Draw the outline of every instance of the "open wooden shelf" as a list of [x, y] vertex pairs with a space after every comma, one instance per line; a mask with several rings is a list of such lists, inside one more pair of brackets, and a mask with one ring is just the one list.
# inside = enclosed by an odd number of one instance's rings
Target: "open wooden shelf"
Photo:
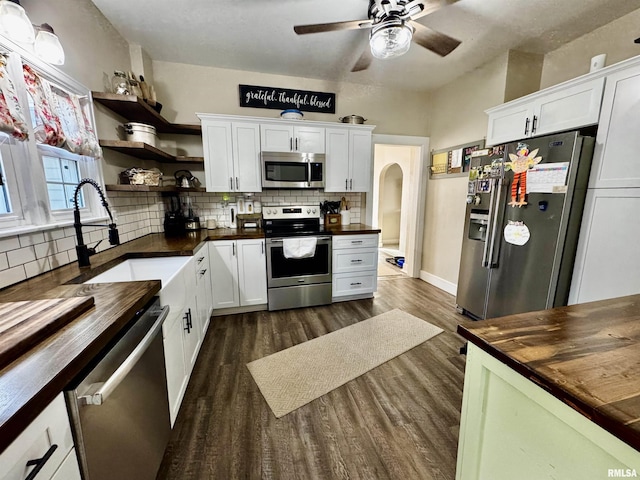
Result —
[[117, 184], [104, 185], [107, 191], [117, 191], [140, 192], [204, 192], [207, 190], [203, 187], [182, 188], [175, 186], [161, 186], [139, 185]]
[[136, 157], [141, 159], [152, 160], [165, 163], [204, 163], [204, 157], [174, 156], [155, 147], [142, 142], [134, 142], [118, 140], [101, 140], [99, 142], [101, 147], [105, 148]]
[[200, 125], [183, 124], [175, 124], [168, 121], [158, 113], [141, 98], [135, 95], [124, 95], [102, 92], [92, 92], [92, 96], [94, 101], [103, 105], [124, 118], [129, 122], [135, 122], [147, 124], [155, 126], [158, 133], [201, 135], [202, 130]]

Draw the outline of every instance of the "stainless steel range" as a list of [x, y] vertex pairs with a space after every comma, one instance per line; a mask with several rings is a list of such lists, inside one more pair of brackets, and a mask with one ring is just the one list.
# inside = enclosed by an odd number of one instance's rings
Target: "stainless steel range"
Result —
[[268, 309], [275, 310], [322, 305], [331, 303], [332, 292], [331, 245], [331, 236], [324, 233], [321, 226], [319, 206], [302, 206], [263, 206], [263, 218], [266, 237], [268, 285]]

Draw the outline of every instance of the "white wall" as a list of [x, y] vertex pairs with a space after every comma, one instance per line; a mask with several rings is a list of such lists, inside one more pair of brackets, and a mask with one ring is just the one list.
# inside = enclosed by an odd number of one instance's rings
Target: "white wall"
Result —
[[545, 88], [579, 76], [588, 73], [590, 68], [590, 59], [594, 56], [602, 53], [607, 54], [606, 65], [610, 65], [640, 54], [640, 45], [634, 43], [634, 39], [640, 37], [640, 9], [639, 9], [571, 42], [546, 55], [544, 59], [541, 81], [541, 88]]
[[360, 115], [367, 119], [367, 124], [376, 125], [375, 133], [380, 133], [424, 136], [429, 126], [429, 113], [426, 94], [356, 84], [332, 82], [312, 79], [174, 63], [154, 61], [153, 68], [158, 99], [164, 105], [163, 114], [170, 121], [180, 123], [198, 123], [195, 112], [201, 112], [269, 117], [274, 118], [279, 116], [280, 111], [267, 109], [243, 108], [239, 106], [238, 84], [245, 84], [328, 92], [336, 93], [336, 114], [327, 114], [304, 112], [305, 120], [338, 121], [339, 117], [354, 114]]
[[[430, 135], [432, 150], [438, 150], [486, 138], [487, 120], [484, 110], [504, 102], [508, 57], [506, 52], [490, 63], [433, 92], [431, 101], [433, 113]], [[462, 241], [467, 185], [467, 177], [459, 177], [433, 180], [428, 182], [422, 257], [422, 270], [429, 278], [453, 288], [457, 283]]]

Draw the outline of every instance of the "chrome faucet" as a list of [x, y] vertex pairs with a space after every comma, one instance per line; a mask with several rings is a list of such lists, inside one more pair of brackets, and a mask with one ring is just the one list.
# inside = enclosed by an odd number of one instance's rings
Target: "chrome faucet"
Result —
[[[92, 179], [86, 178], [79, 182], [75, 190], [73, 199], [74, 205], [74, 224], [77, 240], [77, 244], [76, 248], [79, 266], [84, 267], [90, 266], [89, 256], [96, 254], [96, 249], [102, 239], [93, 247], [88, 247], [84, 242], [82, 231], [82, 226], [93, 226], [108, 227], [109, 231], [109, 243], [112, 245], [119, 245], [120, 243], [118, 231], [104, 194], [97, 182]], [[92, 185], [97, 191], [101, 199], [102, 205], [106, 210], [112, 223], [106, 225], [102, 224], [82, 224], [80, 220], [80, 212], [78, 202], [78, 197], [80, 190], [86, 184]]]

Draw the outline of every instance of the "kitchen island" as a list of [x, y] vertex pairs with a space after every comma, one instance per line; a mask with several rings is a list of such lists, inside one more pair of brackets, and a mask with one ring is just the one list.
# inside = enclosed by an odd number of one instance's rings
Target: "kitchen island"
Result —
[[468, 321], [458, 327], [458, 333], [469, 341], [467, 356], [457, 470], [457, 479], [577, 479], [640, 475], [640, 294], [608, 300], [521, 314], [478, 322]]

